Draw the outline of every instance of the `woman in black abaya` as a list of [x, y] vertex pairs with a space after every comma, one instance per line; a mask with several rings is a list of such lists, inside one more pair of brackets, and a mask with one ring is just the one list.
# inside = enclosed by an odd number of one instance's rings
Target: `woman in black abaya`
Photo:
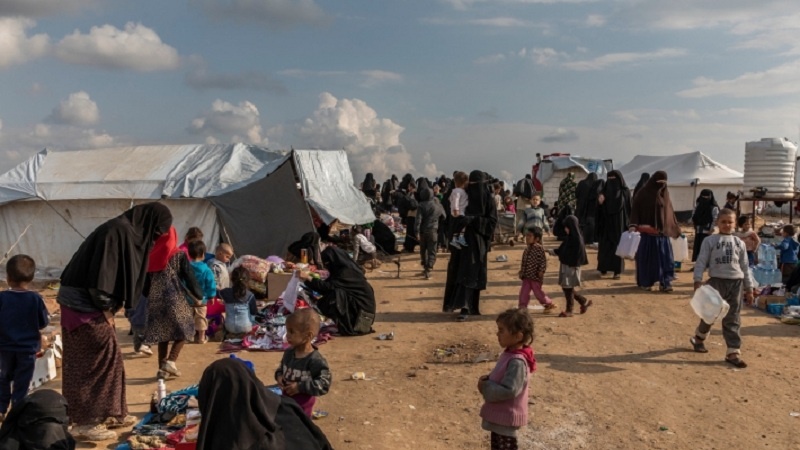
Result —
[[598, 199], [599, 207], [597, 229], [597, 235], [599, 239], [598, 260], [598, 271], [604, 275], [608, 272], [613, 272], [613, 279], [619, 279], [621, 274], [624, 270], [624, 259], [616, 255], [616, 250], [619, 244], [622, 233], [626, 231], [630, 216], [631, 202], [630, 192], [621, 173], [616, 170], [609, 172], [603, 189]]
[[377, 194], [378, 186], [376, 182], [372, 173], [367, 173], [363, 182], [362, 183], [362, 191], [369, 199], [375, 201]]
[[469, 202], [465, 212], [466, 225], [464, 237], [469, 245], [460, 249], [451, 248], [451, 257], [448, 265], [443, 307], [445, 313], [460, 309], [459, 321], [465, 321], [469, 315], [480, 315], [479, 303], [481, 291], [486, 289], [488, 268], [487, 263], [490, 244], [497, 222], [497, 212], [492, 194], [487, 188], [484, 174], [480, 171], [472, 171], [469, 176], [469, 183], [466, 189]]
[[18, 403], [14, 405], [0, 428], [0, 450], [74, 450], [76, 445], [75, 441], [68, 431], [69, 421], [67, 414], [67, 403], [65, 397], [53, 390], [46, 389], [36, 391], [30, 394]]
[[650, 174], [646, 172], [645, 172], [641, 174], [640, 179], [637, 183], [633, 191], [633, 193], [631, 199], [633, 200], [636, 196], [636, 195], [647, 183], [650, 178]]
[[376, 310], [376, 306], [373, 288], [366, 279], [363, 272], [347, 253], [336, 247], [328, 247], [322, 253], [322, 260], [330, 275], [326, 280], [311, 278], [308, 273], [302, 273], [300, 277], [308, 288], [323, 295], [316, 305], [324, 315], [335, 321], [339, 333], [343, 335], [362, 335], [372, 332], [371, 326], [374, 321]]
[[331, 450], [332, 448], [324, 434], [305, 414], [295, 401], [287, 397], [281, 397], [268, 390], [252, 371], [240, 361], [224, 358], [212, 363], [204, 372], [199, 384], [198, 401], [202, 417], [197, 444], [197, 450], [289, 450], [293, 449], [314, 450]]
[[578, 183], [575, 193], [576, 199], [576, 216], [578, 219], [585, 243], [590, 245], [597, 242], [596, 235], [596, 221], [598, 206], [598, 199], [600, 191], [603, 187], [603, 181], [599, 180], [596, 173], [590, 172], [586, 178]]

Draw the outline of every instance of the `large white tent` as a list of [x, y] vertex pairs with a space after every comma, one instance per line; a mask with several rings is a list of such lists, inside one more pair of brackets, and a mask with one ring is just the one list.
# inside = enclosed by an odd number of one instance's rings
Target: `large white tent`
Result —
[[189, 145], [145, 146], [56, 152], [46, 149], [4, 174], [0, 175], [0, 250], [8, 255], [23, 253], [31, 255], [37, 262], [40, 276], [57, 276], [85, 237], [101, 223], [120, 214], [134, 205], [152, 201], [162, 201], [172, 210], [176, 229], [181, 236], [190, 226], [199, 226], [204, 232], [206, 244], [211, 247], [221, 241], [232, 243], [237, 254], [283, 255], [288, 245], [306, 232], [314, 230], [309, 204], [327, 224], [338, 218], [342, 223], [359, 224], [373, 222], [374, 215], [365, 196], [354, 187], [345, 151], [309, 150], [276, 151], [244, 144], [221, 145]]
[[686, 219], [694, 209], [694, 204], [701, 190], [710, 188], [714, 193], [715, 197], [720, 206], [724, 204], [727, 192], [740, 192], [743, 187], [743, 174], [715, 161], [700, 151], [690, 153], [667, 156], [638, 155], [628, 163], [618, 169], [623, 175], [628, 186], [632, 189], [636, 184], [643, 173], [651, 174], [659, 170], [667, 173], [669, 190], [674, 209], [679, 218]]

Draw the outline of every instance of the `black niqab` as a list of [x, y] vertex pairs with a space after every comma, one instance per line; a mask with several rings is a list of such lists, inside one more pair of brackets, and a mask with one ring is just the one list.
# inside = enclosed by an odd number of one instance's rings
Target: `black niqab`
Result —
[[713, 223], [713, 209], [719, 207], [715, 199], [713, 191], [709, 189], [703, 189], [700, 194], [700, 195], [696, 200], [696, 205], [694, 213], [692, 217], [692, 221], [695, 226], [707, 227]]
[[61, 285], [77, 288], [98, 290], [110, 295], [118, 305], [124, 304], [126, 308], [130, 308], [133, 300], [138, 300], [144, 287], [149, 255], [156, 237], [168, 231], [172, 223], [172, 214], [166, 206], [160, 203], [147, 203], [132, 208], [121, 215], [104, 223], [98, 227], [85, 239], [63, 271], [61, 278]]
[[53, 390], [46, 389], [33, 392], [13, 406], [0, 427], [0, 450], [74, 450], [76, 443], [68, 431], [69, 421], [67, 415], [67, 403], [65, 397]]
[[559, 262], [570, 267], [579, 267], [588, 263], [584, 242], [580, 229], [577, 217], [570, 215], [565, 218], [563, 222], [565, 228], [568, 232], [560, 246], [557, 252], [559, 258]]
[[641, 174], [640, 179], [637, 183], [634, 189], [633, 193], [632, 198], [635, 198], [636, 194], [645, 186], [650, 178], [650, 174], [646, 172], [645, 172]]
[[366, 192], [370, 192], [374, 193], [377, 189], [377, 185], [372, 173], [367, 173], [364, 180], [362, 184], [362, 191]]
[[[629, 199], [628, 194], [629, 190], [621, 173], [616, 170], [612, 170], [608, 175], [602, 191], [604, 198], [603, 206], [606, 214], [612, 214], [621, 211], [624, 207], [629, 206]], [[626, 197], [628, 203], [626, 206]]]

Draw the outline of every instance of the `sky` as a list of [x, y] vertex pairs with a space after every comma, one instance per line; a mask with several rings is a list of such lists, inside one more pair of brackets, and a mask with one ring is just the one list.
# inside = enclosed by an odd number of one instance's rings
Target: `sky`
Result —
[[276, 149], [303, 148], [346, 149], [356, 181], [371, 171], [379, 179], [408, 172], [428, 176], [478, 168], [510, 181], [529, 173], [536, 154], [568, 153], [614, 160], [617, 168], [638, 154], [667, 155], [700, 151], [737, 170], [743, 170], [745, 143], [769, 136], [800, 140], [800, 13], [795, 0], [402, 0], [141, 0], [124, 2], [92, 0], [0, 0], [0, 171], [5, 171], [44, 148], [64, 150], [143, 145], [246, 142]]

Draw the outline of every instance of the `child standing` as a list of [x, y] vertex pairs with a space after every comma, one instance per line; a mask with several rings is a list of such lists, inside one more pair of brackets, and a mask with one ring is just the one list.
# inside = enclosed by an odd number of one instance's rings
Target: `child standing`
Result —
[[313, 408], [317, 396], [325, 395], [329, 390], [332, 378], [328, 363], [311, 342], [320, 330], [320, 316], [311, 308], [297, 309], [286, 320], [286, 335], [290, 348], [285, 351], [279, 367], [275, 373], [275, 378], [286, 396], [292, 397], [301, 407], [308, 416], [312, 416]]
[[559, 248], [552, 252], [558, 256], [560, 264], [559, 277], [559, 283], [566, 298], [566, 310], [560, 313], [559, 317], [572, 317], [575, 299], [580, 304], [580, 313], [584, 314], [592, 304], [592, 300], [588, 300], [574, 290], [581, 285], [581, 266], [588, 264], [583, 238], [580, 231], [577, 217], [570, 215], [563, 220], [565, 237]]
[[783, 281], [785, 284], [798, 262], [798, 249], [800, 249], [800, 244], [795, 239], [795, 229], [793, 225], [789, 224], [783, 227], [781, 231], [783, 240], [774, 246], [780, 251], [780, 260]]
[[245, 267], [239, 266], [232, 271], [231, 276], [231, 281], [232, 287], [226, 288], [220, 291], [219, 296], [224, 301], [226, 314], [225, 329], [227, 333], [236, 334], [242, 334], [250, 332], [254, 326], [254, 322], [253, 318], [258, 312], [255, 296], [247, 287], [250, 277], [249, 271]]
[[[717, 224], [720, 234], [710, 236], [704, 240], [694, 270], [694, 290], [698, 289], [702, 284], [703, 273], [707, 268], [710, 276], [707, 284], [717, 290], [730, 307], [727, 314], [722, 320], [723, 334], [727, 347], [725, 361], [739, 368], [748, 366], [740, 357], [741, 338], [739, 332], [741, 322], [740, 315], [743, 288], [745, 297], [749, 303], [753, 300], [752, 285], [746, 253], [745, 244], [737, 237], [732, 235], [736, 213], [728, 209], [724, 209], [720, 212]], [[693, 336], [690, 340], [695, 352], [708, 353], [704, 341], [710, 332], [711, 326], [701, 320]]]
[[757, 233], [753, 230], [751, 218], [745, 215], [741, 215], [737, 220], [739, 231], [733, 234], [738, 237], [744, 242], [747, 253], [749, 266], [752, 266], [756, 264], [755, 258], [756, 252], [760, 244], [760, 239]]
[[454, 187], [449, 198], [450, 202], [451, 215], [453, 218], [453, 227], [454, 233], [450, 245], [459, 249], [467, 245], [464, 235], [464, 231], [465, 225], [463, 220], [458, 217], [462, 217], [468, 205], [468, 197], [465, 188], [468, 182], [468, 175], [464, 172], [458, 171], [454, 173]]
[[533, 227], [538, 227], [549, 234], [550, 232], [550, 228], [545, 209], [541, 207], [542, 200], [540, 195], [535, 194], [530, 201], [530, 207], [524, 210], [524, 224], [520, 224], [526, 229], [529, 229]]
[[544, 307], [544, 312], [547, 313], [553, 312], [556, 306], [548, 296], [542, 290], [543, 279], [547, 265], [547, 260], [544, 248], [541, 243], [542, 237], [542, 229], [538, 227], [527, 228], [525, 236], [525, 240], [527, 247], [523, 254], [519, 276], [522, 281], [522, 285], [520, 290], [518, 308], [527, 309], [530, 299], [530, 294], [532, 290], [535, 297]]
[[498, 344], [505, 349], [491, 373], [480, 378], [478, 382], [478, 389], [485, 401], [480, 411], [483, 429], [491, 432], [491, 450], [518, 450], [517, 431], [528, 423], [528, 388], [530, 374], [536, 370], [536, 360], [531, 346], [534, 336], [534, 327], [533, 322], [526, 309], [510, 309], [500, 314], [496, 320]]
[[216, 296], [217, 292], [216, 284], [213, 273], [209, 267], [204, 261], [206, 248], [204, 243], [200, 240], [195, 240], [188, 243], [188, 250], [194, 275], [203, 294], [201, 302], [201, 306], [193, 308], [195, 327], [195, 343], [204, 344], [208, 341], [206, 334], [208, 327], [208, 321], [206, 317], [207, 311], [207, 302]]
[[0, 422], [4, 419], [6, 411], [11, 403], [16, 404], [26, 396], [33, 376], [37, 354], [41, 348], [41, 330], [49, 324], [48, 313], [42, 298], [38, 293], [28, 290], [28, 286], [32, 282], [35, 272], [35, 262], [30, 256], [20, 254], [11, 257], [6, 266], [7, 282], [9, 289], [0, 293]]

